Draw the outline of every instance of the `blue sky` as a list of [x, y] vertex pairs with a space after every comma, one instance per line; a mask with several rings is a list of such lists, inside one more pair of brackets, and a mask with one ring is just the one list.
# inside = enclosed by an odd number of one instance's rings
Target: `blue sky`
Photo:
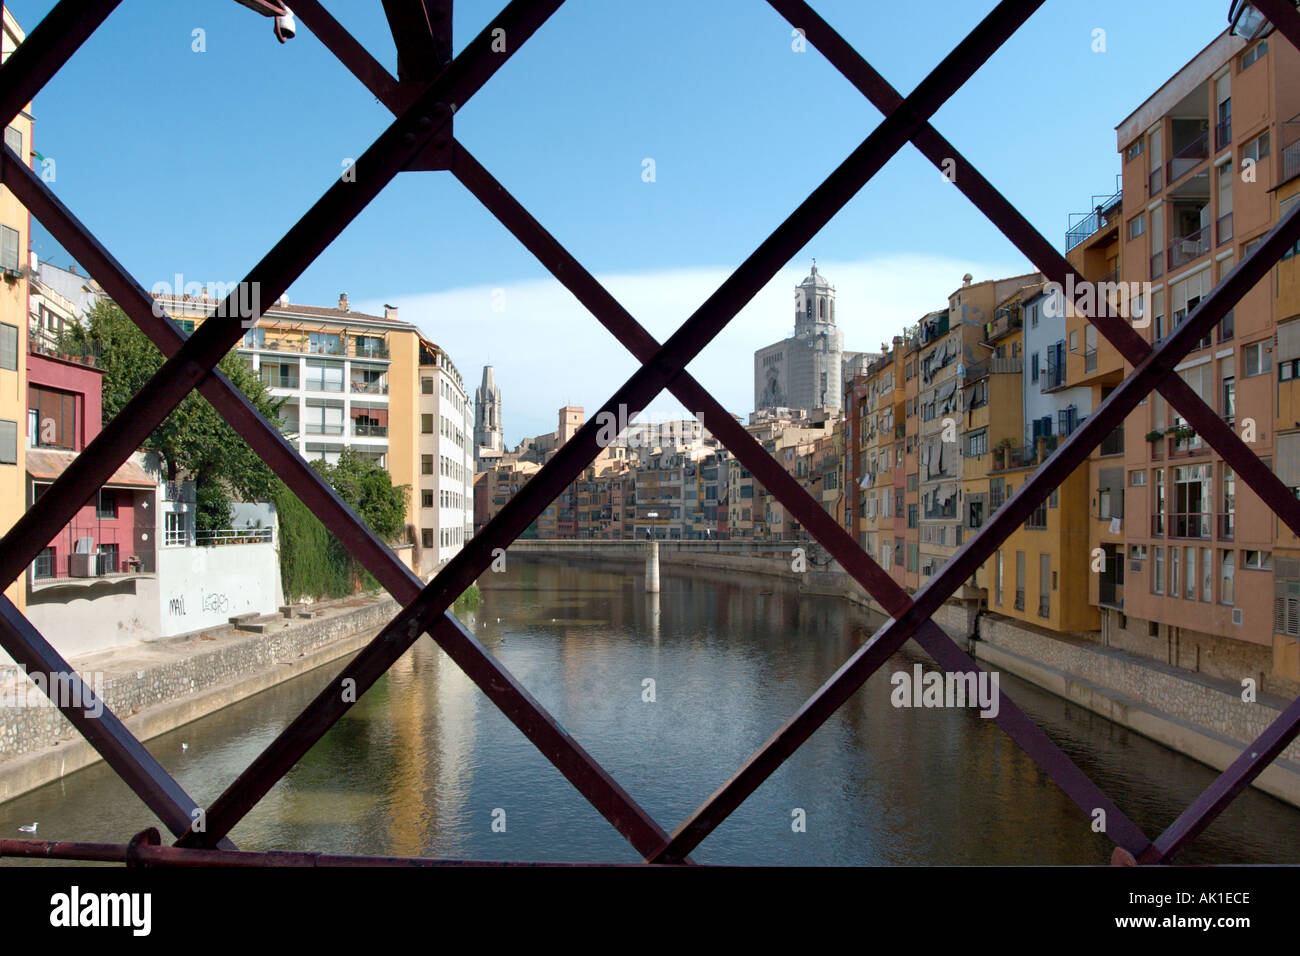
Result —
[[[761, 0], [569, 0], [456, 117], [456, 136], [662, 340], [879, 123], [879, 114], [814, 50], [793, 52], [790, 26]], [[127, 0], [35, 100], [35, 149], [56, 162], [55, 190], [147, 288], [181, 273], [188, 282], [230, 282], [242, 277], [392, 118], [306, 29], [280, 47], [267, 21], [229, 0], [168, 5]], [[472, 389], [489, 361], [504, 392], [507, 442], [551, 430], [561, 403], [597, 407], [636, 366], [624, 350], [447, 173], [401, 175], [290, 289], [291, 301], [330, 306], [346, 290], [355, 309], [392, 304], [448, 350]], [[1091, 195], [1113, 192], [1119, 164], [1113, 127], [1226, 26], [1227, 1], [1049, 3], [936, 116], [933, 123], [1058, 246], [1072, 212], [1089, 209]], [[856, 197], [690, 367], [734, 413], [752, 408], [752, 350], [785, 336], [792, 326], [792, 290], [814, 256], [838, 290], [838, 318], [848, 349], [871, 350], [922, 313], [939, 306], [968, 270], [979, 280], [1029, 270], [1022, 256], [909, 146]], [[852, 0], [815, 0], [813, 6], [903, 93], [907, 93], [993, 5], [936, 0], [918, 17], [910, 6]], [[379, 0], [327, 0], [327, 6], [392, 71], [396, 56]], [[505, 0], [457, 0], [457, 49], [487, 23]], [[53, 5], [52, 0], [10, 0], [9, 7], [28, 31]], [[67, 255], [37, 226], [33, 241], [38, 255], [65, 266]], [[206, 53], [191, 50], [195, 28], [205, 30]], [[661, 397], [650, 410], [670, 415], [678, 406]], [[655, 160], [655, 182], [641, 180], [645, 158]], [[1092, 51], [1098, 28], [1105, 30], [1105, 53]]]

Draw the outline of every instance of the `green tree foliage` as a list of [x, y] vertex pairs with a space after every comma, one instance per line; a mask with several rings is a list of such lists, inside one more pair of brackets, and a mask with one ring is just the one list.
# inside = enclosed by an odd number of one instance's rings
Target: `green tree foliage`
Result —
[[[169, 481], [186, 474], [196, 482], [198, 501], [197, 527], [199, 531], [229, 527], [231, 501], [237, 499], [252, 501], [270, 499], [274, 488], [274, 474], [197, 391], [189, 393], [146, 441], [143, 449], [158, 453]], [[134, 323], [115, 303], [103, 298], [88, 312], [85, 326], [74, 326], [67, 334], [75, 343], [97, 345], [103, 370], [103, 411], [105, 422], [115, 416], [163, 364], [163, 356]], [[265, 387], [244, 360], [231, 351], [217, 365], [266, 417], [276, 420], [282, 402], [269, 396]]]
[[[282, 581], [286, 600], [295, 601], [302, 597], [338, 597], [378, 586], [312, 512], [285, 486], [277, 481], [278, 487], [274, 495], [280, 523]], [[389, 472], [346, 447], [336, 465], [317, 460], [311, 464], [381, 539], [393, 544], [406, 534], [405, 518], [409, 486], [393, 486]]]

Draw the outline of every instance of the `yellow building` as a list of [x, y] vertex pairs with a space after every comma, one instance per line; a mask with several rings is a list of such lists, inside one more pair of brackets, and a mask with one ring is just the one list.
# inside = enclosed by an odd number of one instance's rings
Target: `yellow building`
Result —
[[[25, 493], [27, 397], [26, 366], [28, 331], [28, 273], [30, 214], [7, 188], [0, 188], [0, 530], [7, 531], [25, 510]], [[33, 123], [29, 104], [5, 130], [5, 145], [19, 154], [24, 164], [31, 164]], [[3, 45], [0, 49], [0, 59], [6, 59], [26, 37], [6, 6], [3, 11]], [[6, 595], [20, 610], [25, 608], [25, 583], [20, 579], [5, 590]]]

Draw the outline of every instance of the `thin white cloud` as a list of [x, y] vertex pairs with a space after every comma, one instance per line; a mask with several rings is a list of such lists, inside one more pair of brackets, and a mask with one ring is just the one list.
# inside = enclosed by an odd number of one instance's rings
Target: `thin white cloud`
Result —
[[[483, 365], [491, 364], [503, 393], [506, 444], [555, 430], [557, 410], [564, 404], [582, 405], [590, 416], [637, 368], [634, 358], [557, 282], [549, 278], [406, 295], [386, 300], [448, 352], [471, 392], [479, 384]], [[837, 318], [848, 351], [874, 351], [925, 313], [942, 307], [968, 271], [978, 281], [1030, 271], [1024, 263], [989, 263], [919, 255], [902, 255], [858, 261], [820, 261], [817, 268], [836, 286]], [[768, 283], [691, 365], [689, 371], [731, 411], [746, 417], [752, 409], [754, 351], [793, 333], [793, 287], [808, 274], [808, 262], [786, 268]], [[723, 283], [729, 272], [720, 268], [691, 268], [640, 274], [611, 274], [597, 277], [623, 306], [662, 342]], [[652, 401], [646, 418], [692, 413], [666, 394]], [[359, 310], [382, 314], [382, 300], [358, 302]]]

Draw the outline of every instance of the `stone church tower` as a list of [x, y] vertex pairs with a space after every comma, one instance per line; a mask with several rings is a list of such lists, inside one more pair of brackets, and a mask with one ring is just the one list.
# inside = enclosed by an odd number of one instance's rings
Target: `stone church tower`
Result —
[[482, 383], [475, 393], [475, 421], [474, 434], [475, 456], [475, 471], [481, 471], [481, 450], [504, 451], [504, 436], [502, 422], [502, 399], [500, 390], [495, 384], [493, 367], [489, 365], [483, 368]]
[[811, 272], [795, 289], [795, 331], [793, 337], [755, 352], [755, 372], [754, 387], [756, 411], [784, 408], [809, 411], [820, 408], [838, 412], [842, 407], [842, 334], [835, 324], [835, 289], [818, 271], [814, 260]]

